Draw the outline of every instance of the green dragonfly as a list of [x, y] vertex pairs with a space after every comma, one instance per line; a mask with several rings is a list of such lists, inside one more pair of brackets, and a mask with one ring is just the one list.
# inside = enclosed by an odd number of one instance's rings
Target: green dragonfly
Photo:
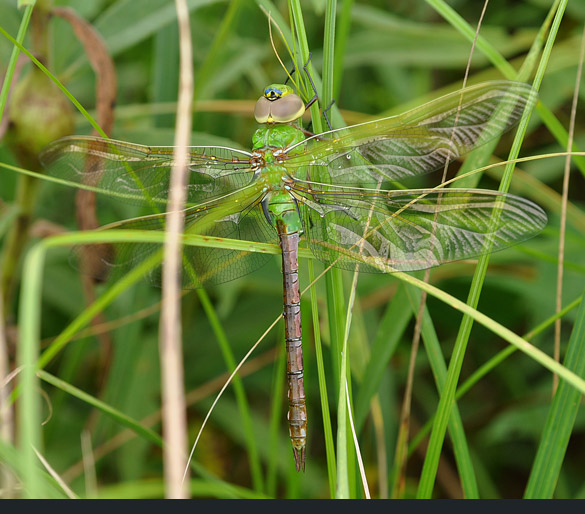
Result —
[[[299, 121], [307, 106], [288, 85], [270, 84], [256, 103], [254, 116], [262, 126], [254, 133], [252, 151], [216, 146], [196, 146], [189, 149], [186, 220], [185, 231], [214, 237], [263, 242], [279, 241], [282, 252], [283, 294], [289, 406], [288, 423], [297, 471], [304, 470], [307, 423], [304, 389], [298, 265], [299, 240], [303, 234], [313, 254], [324, 263], [346, 269], [374, 272], [414, 271], [503, 249], [536, 235], [546, 224], [547, 217], [540, 207], [521, 197], [483, 189], [401, 189], [403, 181], [436, 170], [514, 126], [526, 108], [534, 104], [537, 96], [528, 84], [505, 81], [495, 81], [472, 86], [445, 96], [403, 114], [313, 135], [301, 130]], [[164, 230], [170, 173], [173, 166], [173, 147], [152, 147], [91, 137], [75, 136], [57, 140], [43, 150], [40, 159], [50, 174], [85, 188], [150, 207], [154, 214], [116, 223], [103, 228]], [[229, 281], [260, 268], [271, 256], [262, 253], [231, 249], [185, 246], [183, 250], [183, 287], [190, 288]], [[160, 251], [160, 245], [128, 242], [88, 247], [112, 276], [119, 276]], [[160, 258], [147, 277], [154, 283], [160, 283]]]

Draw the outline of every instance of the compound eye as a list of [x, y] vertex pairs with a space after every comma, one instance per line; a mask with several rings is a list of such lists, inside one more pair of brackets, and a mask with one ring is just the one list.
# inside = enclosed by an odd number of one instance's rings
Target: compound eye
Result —
[[278, 99], [278, 100], [271, 104], [271, 115], [275, 122], [286, 123], [293, 121], [301, 117], [305, 111], [304, 103], [300, 97], [293, 93], [289, 94]]
[[257, 122], [263, 124], [268, 122], [271, 115], [271, 101], [263, 95], [258, 100], [255, 106], [254, 112], [254, 116]]
[[271, 101], [277, 100], [283, 96], [283, 92], [277, 88], [271, 87], [264, 90], [264, 97]]

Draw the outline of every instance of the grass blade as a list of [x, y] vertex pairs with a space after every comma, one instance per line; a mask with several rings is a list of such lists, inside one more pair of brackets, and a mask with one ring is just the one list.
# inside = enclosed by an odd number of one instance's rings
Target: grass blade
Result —
[[371, 357], [363, 374], [363, 379], [359, 386], [356, 398], [355, 419], [358, 432], [362, 430], [372, 400], [378, 388], [386, 368], [400, 340], [410, 321], [412, 314], [412, 310], [409, 304], [404, 284], [399, 284], [395, 294], [388, 306], [380, 322], [371, 347]]
[[[330, 491], [331, 497], [334, 497], [336, 488], [336, 468], [335, 449], [331, 424], [331, 415], [329, 405], [323, 359], [323, 352], [319, 325], [317, 295], [316, 288], [314, 285], [311, 289], [311, 300], [312, 318], [314, 330], [315, 344], [315, 350], [317, 365], [318, 377], [324, 432], [324, 437], [326, 449], [327, 467]], [[309, 280], [312, 285], [314, 281], [314, 265], [312, 260], [308, 260]]]
[[163, 442], [160, 436], [150, 429], [141, 425], [140, 423], [114, 408], [74, 386], [58, 378], [43, 370], [39, 370], [38, 375], [44, 381], [54, 386], [92, 406], [113, 419], [121, 425], [130, 429], [143, 438], [162, 448]]
[[6, 105], [7, 100], [15, 70], [21, 46], [23, 42], [34, 7], [33, 5], [28, 5], [25, 9], [17, 35], [16, 40], [18, 44], [14, 45], [6, 71], [0, 93], [0, 123], [1, 123]]
[[41, 292], [45, 254], [44, 248], [40, 245], [36, 245], [26, 256], [24, 264], [24, 281], [21, 289], [20, 308], [21, 332], [20, 336], [19, 361], [22, 371], [18, 378], [21, 390], [21, 401], [18, 411], [18, 416], [20, 427], [20, 443], [22, 455], [23, 479], [26, 495], [31, 498], [45, 498], [45, 490], [42, 483], [40, 470], [35, 452], [35, 448], [42, 452], [42, 440], [40, 432], [41, 423], [40, 412], [39, 381], [36, 373], [39, 348], [40, 325], [41, 315]]
[[[524, 498], [529, 499], [539, 498], [546, 499], [552, 497], [559, 478], [561, 468], [583, 394], [566, 382], [561, 380], [554, 396], [547, 418], [540, 443], [525, 492]], [[585, 376], [585, 302], [581, 302], [564, 361], [564, 366], [579, 376]]]
[[[437, 408], [437, 415], [431, 436], [417, 495], [420, 498], [427, 498], [431, 497], [444, 437], [454, 400], [456, 388], [473, 322], [470, 317], [464, 316], [457, 338], [449, 368], [444, 391]], [[486, 254], [480, 258], [473, 279], [467, 303], [473, 307], [477, 307], [490, 256]], [[537, 90], [544, 73], [545, 67], [563, 15], [565, 2], [564, 6], [560, 6], [557, 12], [534, 83]], [[511, 150], [509, 159], [517, 158], [530, 116], [525, 115], [521, 121]], [[504, 192], [509, 189], [513, 168], [513, 164], [506, 167], [499, 190]]]

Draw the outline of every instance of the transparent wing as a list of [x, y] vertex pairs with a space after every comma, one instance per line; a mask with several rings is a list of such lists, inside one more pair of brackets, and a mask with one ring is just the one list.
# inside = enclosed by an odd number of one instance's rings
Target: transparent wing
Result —
[[[59, 139], [44, 148], [39, 158], [50, 175], [77, 185], [142, 205], [153, 207], [166, 205], [171, 169], [174, 165], [172, 147], [150, 147], [124, 142], [91, 137], [76, 136]], [[250, 153], [226, 147], [195, 147], [189, 148], [187, 199], [187, 205], [195, 205], [204, 200], [229, 193], [250, 184], [254, 175], [250, 168]]]
[[[255, 188], [250, 188], [252, 194], [240, 199], [235, 205], [245, 206], [240, 211], [228, 212], [225, 205], [209, 203], [204, 207], [189, 209], [185, 219], [185, 233], [202, 235], [211, 238], [217, 237], [262, 242], [273, 242], [277, 239], [275, 231], [267, 222], [254, 196]], [[86, 245], [74, 248], [73, 252], [74, 264], [84, 272], [101, 280], [116, 280], [140, 265], [148, 264], [148, 270], [145, 275], [149, 282], [158, 286], [161, 282], [162, 244], [158, 243], [130, 242]], [[237, 250], [185, 245], [183, 249], [182, 262], [182, 288], [191, 289], [206, 285], [222, 283], [241, 277], [258, 269], [270, 259], [271, 255]], [[100, 230], [117, 229], [159, 231], [165, 230], [166, 220], [164, 213], [115, 223]]]
[[528, 84], [505, 81], [495, 81], [469, 87], [445, 96], [400, 115], [372, 121], [316, 135], [288, 149], [283, 157], [283, 163], [289, 170], [290, 175], [304, 180], [306, 171], [301, 167], [309, 167], [311, 180], [335, 184], [361, 186], [387, 181], [396, 181], [430, 172], [442, 168], [447, 160], [451, 161], [507, 131], [519, 121], [526, 107], [536, 102], [537, 94]]
[[364, 196], [350, 192], [345, 194], [325, 192], [306, 196], [302, 200], [306, 208], [305, 226], [308, 241], [313, 254], [324, 262], [346, 269], [354, 269], [356, 263], [360, 263], [360, 271], [383, 272], [420, 270], [444, 263], [478, 256], [485, 253], [498, 251], [533, 237], [545, 226], [547, 218], [543, 210], [534, 203], [517, 196], [485, 190], [448, 189], [441, 192], [433, 190], [383, 191], [376, 195]]

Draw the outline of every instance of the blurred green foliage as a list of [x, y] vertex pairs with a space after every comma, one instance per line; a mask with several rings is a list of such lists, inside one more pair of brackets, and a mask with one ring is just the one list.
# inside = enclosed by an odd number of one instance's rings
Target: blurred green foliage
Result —
[[[340, 86], [335, 102], [349, 124], [363, 115], [400, 112], [435, 95], [433, 91], [460, 88], [471, 44], [422, 0], [354, 1], [345, 46], [336, 71]], [[309, 299], [303, 297], [305, 373], [309, 418], [309, 445], [306, 474], [295, 474], [285, 417], [285, 395], [278, 357], [283, 351], [282, 325], [270, 333], [255, 354], [262, 361], [243, 381], [260, 450], [263, 473], [274, 473], [263, 490], [253, 492], [240, 415], [232, 388], [228, 389], [216, 407], [194, 457], [207, 474], [198, 475], [193, 494], [204, 496], [268, 496], [316, 498], [329, 496]], [[178, 68], [174, 3], [168, 0], [70, 1], [54, 3], [72, 7], [100, 32], [115, 62], [118, 84], [114, 138], [149, 145], [172, 145]], [[270, 45], [267, 19], [257, 2], [242, 2], [222, 41], [216, 39], [228, 6], [226, 1], [190, 0], [197, 101], [192, 144], [216, 144], [248, 148], [256, 124], [252, 116], [253, 105], [265, 85], [286, 77]], [[551, 401], [551, 374], [525, 355], [517, 353], [498, 365], [458, 402], [482, 498], [522, 497]], [[110, 348], [92, 335], [79, 335], [49, 365], [46, 370], [139, 421], [159, 409], [160, 395], [157, 339], [160, 291], [142, 282], [116, 299], [104, 315], [112, 323]], [[161, 496], [162, 459], [160, 448], [139, 437], [119, 445], [111, 443], [124, 428], [97, 410], [54, 387], [44, 384], [46, 423], [43, 428], [45, 457], [79, 495], [154, 497]], [[524, 245], [493, 255], [478, 310], [521, 335], [554, 314], [559, 216], [549, 209], [549, 225], [542, 235]], [[275, 255], [273, 262], [251, 275], [207, 290], [237, 361], [282, 311], [280, 263]], [[192, 442], [228, 368], [196, 292], [187, 293], [182, 305], [186, 389], [198, 396], [188, 412]], [[518, 70], [545, 18], [551, 2], [491, 0], [480, 33]], [[585, 15], [581, 3], [570, 1], [539, 97], [567, 128], [579, 55], [579, 38]], [[68, 249], [50, 252], [45, 266], [42, 303], [42, 337], [47, 345], [85, 306], [78, 272], [68, 264]], [[373, 355], [368, 353], [399, 282], [391, 276], [361, 274], [349, 350], [358, 393], [361, 373]], [[95, 108], [95, 76], [69, 24], [54, 17], [48, 27], [50, 52], [46, 64], [88, 110]], [[409, 321], [378, 388], [385, 455], [381, 465], [390, 473], [414, 322]], [[74, 191], [56, 184], [43, 183], [35, 203], [33, 229], [47, 220], [67, 230], [76, 230]], [[557, 497], [585, 497], [581, 456], [585, 448], [583, 411], [578, 415], [556, 491]], [[582, 295], [584, 282], [585, 226], [579, 221], [568, 224], [563, 305]], [[411, 424], [414, 435], [436, 410], [437, 394], [427, 357], [422, 350], [417, 359]], [[382, 447], [373, 418], [368, 415], [359, 438], [373, 497], [384, 493], [377, 459]], [[483, 327], [474, 327], [463, 369], [464, 379], [504, 347], [504, 343]], [[427, 304], [445, 359], [449, 357], [462, 315], [432, 297]], [[520, 166], [545, 189], [545, 194], [559, 207], [564, 159], [537, 160]], [[432, 274], [432, 284], [465, 301], [474, 269], [465, 262], [443, 266]], [[322, 64], [324, 0], [303, 2], [307, 34], [317, 73]], [[524, 156], [564, 150], [534, 115], [523, 149]], [[438, 498], [462, 495], [449, 442], [434, 492]], [[2, 242], [10, 224], [10, 207], [15, 197], [15, 175], [4, 169], [0, 173], [0, 235]], [[132, 206], [99, 197], [98, 214], [102, 224], [142, 214]], [[87, 488], [82, 464], [81, 433], [89, 432], [96, 459], [97, 491]], [[503, 78], [484, 55], [476, 50], [469, 73], [472, 81]], [[17, 32], [21, 17], [11, 0], [0, 0], [1, 26], [13, 36]], [[415, 495], [425, 444], [410, 456], [405, 496]], [[480, 13], [480, 2], [456, 0], [448, 4], [474, 28]], [[582, 214], [585, 197], [582, 174], [572, 173], [569, 199]], [[7, 332], [14, 357], [18, 292], [8, 307]], [[575, 141], [585, 147], [583, 112], [585, 86], [581, 85]], [[552, 353], [552, 326], [531, 341], [542, 349]], [[288, 16], [286, 1], [274, 1], [273, 16], [286, 27]], [[0, 162], [18, 163], [13, 147], [0, 141]], [[320, 303], [321, 336], [326, 347], [329, 343], [327, 309]], [[567, 343], [575, 317], [574, 310], [563, 318], [563, 347]], [[0, 39], [0, 68], [3, 72], [13, 46]], [[91, 125], [77, 113], [75, 134], [89, 134]], [[494, 154], [504, 159], [512, 137], [505, 136]], [[276, 48], [288, 68], [292, 63], [276, 34]], [[324, 353], [328, 382], [335, 376], [329, 353]], [[272, 442], [271, 417], [278, 418], [278, 439]], [[301, 262], [301, 283], [309, 284], [306, 262]], [[485, 176], [480, 187], [497, 188], [495, 179]], [[330, 384], [330, 405], [336, 405], [335, 385]], [[316, 285], [319, 299], [325, 298], [322, 280]], [[26, 63], [19, 82], [32, 70]], [[227, 484], [215, 489], [215, 476]], [[153, 306], [146, 315], [127, 318]], [[29, 245], [39, 236], [34, 229]]]

